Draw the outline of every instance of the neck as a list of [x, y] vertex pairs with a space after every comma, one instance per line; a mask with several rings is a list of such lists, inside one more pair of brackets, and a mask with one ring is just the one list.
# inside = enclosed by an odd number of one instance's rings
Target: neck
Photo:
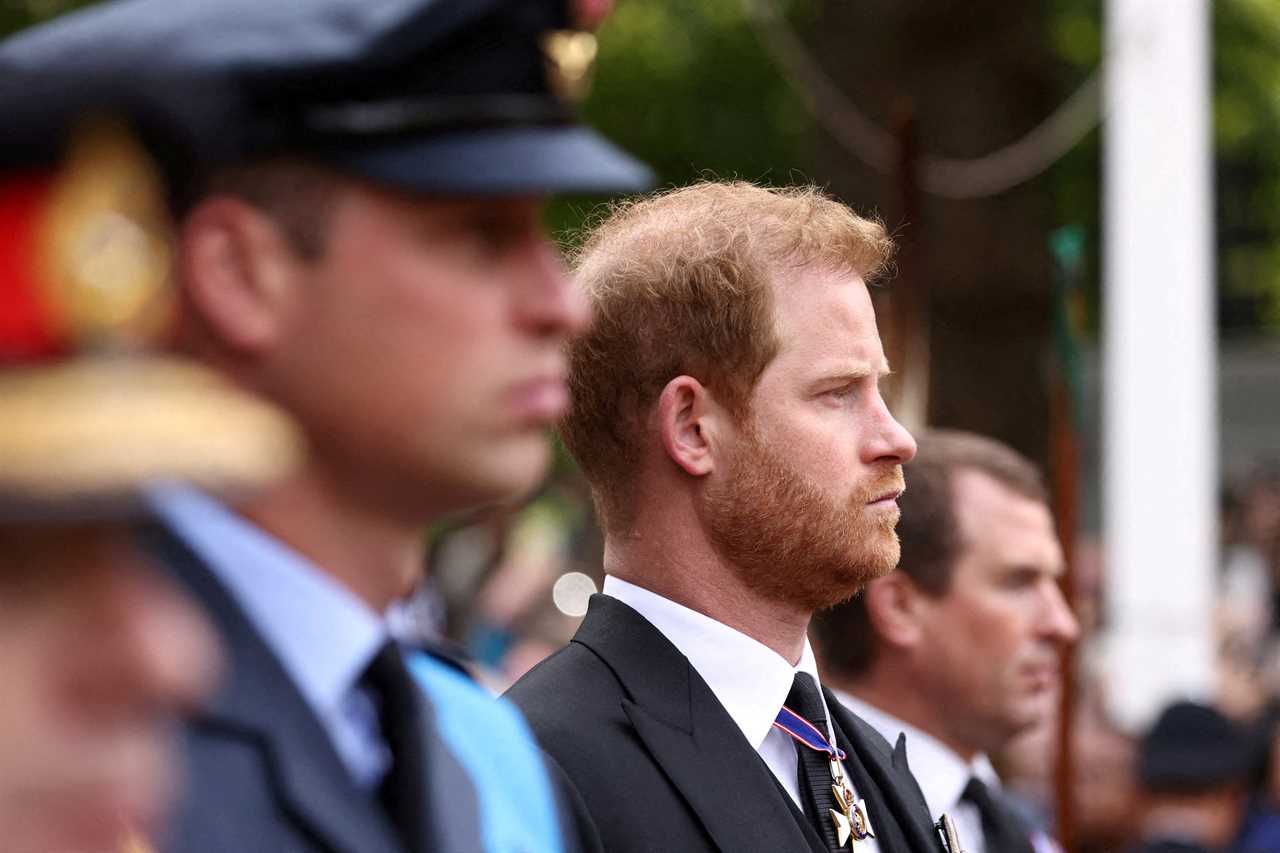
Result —
[[676, 603], [703, 614], [765, 645], [793, 665], [798, 663], [803, 652], [811, 611], [761, 596], [743, 584], [731, 566], [726, 565], [704, 537], [690, 530], [666, 533], [651, 526], [636, 524], [635, 529], [648, 530], [648, 536], [634, 533], [624, 536], [606, 535], [604, 565], [606, 573], [635, 584]]
[[421, 577], [425, 560], [424, 525], [392, 519], [346, 493], [322, 467], [311, 463], [298, 474], [246, 505], [241, 512], [249, 519], [315, 563], [322, 570], [356, 594], [377, 613], [383, 613], [393, 603], [411, 592]]
[[[932, 736], [966, 762], [971, 762], [984, 751], [969, 739], [952, 730], [943, 719], [947, 707], [920, 691], [918, 683], [914, 683], [907, 668], [877, 661], [869, 677], [852, 679], [824, 671], [822, 676], [828, 685], [852, 695], [907, 724]], [[896, 675], [902, 673], [902, 679], [885, 674], [891, 671]]]

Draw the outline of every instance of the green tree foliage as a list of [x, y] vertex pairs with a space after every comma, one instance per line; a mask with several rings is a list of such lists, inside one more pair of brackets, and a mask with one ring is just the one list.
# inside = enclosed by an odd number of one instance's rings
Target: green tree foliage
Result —
[[[1220, 325], [1225, 335], [1260, 332], [1280, 333], [1280, 156], [1280, 5], [1271, 0], [1212, 0], [1214, 127]], [[1057, 166], [1052, 177], [1060, 223], [1083, 225], [1090, 234], [1092, 278], [1096, 283], [1099, 238], [1101, 134], [1095, 133]], [[1103, 4], [1098, 0], [1055, 0], [1051, 41], [1064, 67], [1064, 81], [1078, 80], [1101, 61]]]
[[30, 25], [78, 7], [88, 5], [98, 0], [0, 0], [0, 35], [11, 33]]
[[1223, 293], [1224, 324], [1228, 331], [1235, 326], [1261, 326], [1274, 333], [1280, 332], [1280, 103], [1280, 5], [1271, 0], [1220, 0], [1214, 3], [1215, 84], [1214, 131], [1217, 155], [1219, 264]]
[[586, 109], [587, 118], [655, 166], [664, 181], [681, 184], [707, 173], [778, 182], [794, 180], [789, 170], [808, 168], [807, 142], [812, 120], [760, 46], [746, 19], [742, 0], [628, 0], [620, 4], [600, 35], [602, 50], [595, 92]]
[[[743, 0], [621, 0], [599, 35], [601, 49], [594, 91], [584, 106], [586, 117], [613, 139], [655, 167], [662, 185], [680, 184], [705, 176], [734, 177], [778, 183], [825, 177], [814, 173], [815, 123], [759, 43], [749, 23]], [[1266, 330], [1280, 334], [1280, 108], [1280, 4], [1272, 0], [1213, 0], [1214, 100], [1221, 321], [1225, 332]], [[1051, 183], [1058, 223], [1084, 226], [1090, 248], [1089, 280], [1099, 280], [1101, 135], [1096, 131], [1053, 169]], [[1060, 65], [1064, 96], [1102, 59], [1103, 0], [1051, 0], [1049, 41]], [[94, 0], [0, 0], [0, 34], [9, 32]], [[552, 227], [571, 236], [595, 208], [590, 202], [570, 201], [552, 207]], [[777, 0], [803, 30], [817, 0]]]
[[[742, 0], [621, 0], [599, 34], [600, 51], [594, 87], [584, 107], [585, 118], [615, 141], [654, 167], [661, 186], [679, 185], [704, 177], [737, 178], [783, 184], [812, 179], [811, 117], [761, 47], [749, 23]], [[553, 225], [571, 239], [593, 205], [574, 202], [556, 206]]]

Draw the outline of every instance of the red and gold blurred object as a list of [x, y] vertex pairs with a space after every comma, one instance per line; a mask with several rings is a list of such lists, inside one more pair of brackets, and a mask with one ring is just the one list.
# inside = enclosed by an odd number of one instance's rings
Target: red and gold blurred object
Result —
[[61, 167], [48, 173], [0, 177], [0, 518], [134, 511], [149, 484], [179, 480], [229, 497], [285, 476], [301, 458], [302, 440], [293, 423], [274, 407], [236, 387], [206, 367], [164, 351], [176, 325], [176, 289], [170, 280], [175, 233], [167, 210], [165, 186], [142, 146], [118, 123], [101, 121], [85, 126], [72, 140]]
[[60, 170], [41, 174], [22, 174], [0, 182], [0, 363], [40, 360], [82, 350], [125, 351], [155, 345], [169, 332], [174, 321], [174, 300], [168, 284], [172, 240], [162, 183], [144, 151], [120, 125], [99, 121], [75, 136]]

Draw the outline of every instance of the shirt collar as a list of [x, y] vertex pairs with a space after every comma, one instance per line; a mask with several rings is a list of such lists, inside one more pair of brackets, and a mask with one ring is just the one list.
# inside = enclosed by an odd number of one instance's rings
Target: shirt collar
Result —
[[669, 640], [689, 661], [755, 749], [759, 749], [790, 692], [796, 672], [805, 671], [818, 683], [816, 662], [807, 638], [799, 663], [794, 667], [777, 653], [750, 637], [705, 615], [617, 577], [607, 576], [601, 591], [633, 608]]
[[930, 811], [934, 817], [954, 811], [970, 778], [976, 775], [989, 787], [998, 788], [1000, 783], [996, 772], [985, 754], [979, 754], [969, 763], [935, 737], [848, 693], [834, 690], [836, 697], [859, 717], [873, 727], [891, 744], [896, 742], [900, 734], [905, 734], [911, 772], [919, 782]]
[[225, 585], [314, 709], [324, 714], [339, 707], [388, 636], [384, 621], [353, 593], [300, 554], [207, 495], [184, 486], [168, 485], [153, 489], [148, 498], [159, 516], [208, 566]]

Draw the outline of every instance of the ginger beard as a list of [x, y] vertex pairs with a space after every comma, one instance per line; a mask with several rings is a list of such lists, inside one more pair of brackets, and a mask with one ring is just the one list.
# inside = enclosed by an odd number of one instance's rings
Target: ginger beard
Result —
[[711, 541], [750, 589], [771, 598], [816, 612], [851, 598], [863, 585], [894, 570], [901, 554], [896, 529], [899, 512], [869, 510], [867, 504], [880, 495], [904, 488], [901, 465], [887, 466], [881, 475], [862, 485], [843, 503], [826, 495], [762, 443], [755, 432], [748, 427], [739, 451], [733, 456], [724, 483], [708, 486], [702, 511]]

